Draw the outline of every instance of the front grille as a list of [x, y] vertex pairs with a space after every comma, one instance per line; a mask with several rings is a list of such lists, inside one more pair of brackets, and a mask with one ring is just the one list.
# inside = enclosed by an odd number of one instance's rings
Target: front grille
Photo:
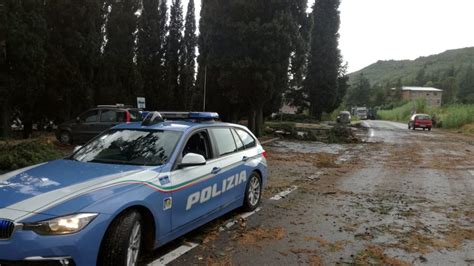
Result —
[[1, 220], [0, 218], [0, 239], [9, 239], [14, 231], [15, 225], [12, 221], [6, 220]]

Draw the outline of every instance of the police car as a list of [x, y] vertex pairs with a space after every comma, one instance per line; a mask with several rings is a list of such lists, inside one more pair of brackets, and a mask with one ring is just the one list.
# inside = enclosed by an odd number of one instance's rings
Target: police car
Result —
[[52, 261], [63, 264], [88, 265], [136, 265], [140, 255], [145, 250], [152, 250], [234, 209], [241, 207], [247, 211], [255, 209], [259, 205], [267, 174], [266, 153], [253, 134], [243, 126], [215, 121], [218, 117], [218, 113], [165, 113], [151, 112], [142, 122], [122, 124], [106, 131], [78, 149], [69, 157], [21, 169], [0, 176], [0, 264], [30, 261]]

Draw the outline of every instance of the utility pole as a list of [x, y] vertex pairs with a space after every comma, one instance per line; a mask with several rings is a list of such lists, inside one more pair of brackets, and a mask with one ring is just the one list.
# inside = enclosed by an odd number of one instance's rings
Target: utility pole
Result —
[[207, 64], [205, 65], [204, 76], [204, 85], [203, 102], [203, 111], [207, 110], [206, 109], [206, 93], [207, 77]]

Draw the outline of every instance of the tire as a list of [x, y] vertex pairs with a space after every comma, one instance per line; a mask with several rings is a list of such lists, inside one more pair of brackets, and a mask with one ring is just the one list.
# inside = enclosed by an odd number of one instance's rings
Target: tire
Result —
[[408, 124], [408, 128], [410, 131], [411, 128], [410, 124]]
[[416, 129], [414, 125], [412, 128], [412, 130], [415, 130]]
[[72, 144], [72, 138], [71, 134], [67, 131], [61, 131], [58, 139], [61, 142], [59, 143], [66, 144]]
[[429, 130], [427, 131], [431, 131], [431, 127], [427, 129]]
[[252, 211], [256, 209], [260, 203], [261, 202], [262, 188], [262, 183], [261, 178], [259, 174], [255, 172], [253, 172], [250, 176], [246, 187], [244, 200], [243, 209], [245, 211]]
[[423, 128], [423, 131], [425, 131], [425, 128]]
[[133, 266], [138, 265], [138, 263], [143, 245], [143, 224], [141, 214], [132, 210], [121, 215], [114, 220], [109, 227], [103, 239], [98, 259], [99, 265], [122, 266]]

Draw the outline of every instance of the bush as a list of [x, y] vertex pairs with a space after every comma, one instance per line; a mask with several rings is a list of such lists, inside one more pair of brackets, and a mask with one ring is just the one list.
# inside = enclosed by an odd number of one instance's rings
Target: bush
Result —
[[391, 110], [379, 110], [377, 115], [379, 119], [395, 121], [406, 122], [408, 121], [411, 113], [414, 109], [418, 113], [427, 113], [436, 119], [438, 127], [447, 128], [459, 128], [463, 126], [474, 122], [474, 104], [456, 104], [439, 107], [430, 107], [426, 105], [425, 101], [421, 100], [414, 101], [416, 102], [411, 102]]
[[0, 143], [0, 170], [6, 170], [8, 171], [36, 164], [64, 156], [64, 154], [55, 148], [53, 144], [43, 139], [38, 139], [34, 140], [9, 142]]

